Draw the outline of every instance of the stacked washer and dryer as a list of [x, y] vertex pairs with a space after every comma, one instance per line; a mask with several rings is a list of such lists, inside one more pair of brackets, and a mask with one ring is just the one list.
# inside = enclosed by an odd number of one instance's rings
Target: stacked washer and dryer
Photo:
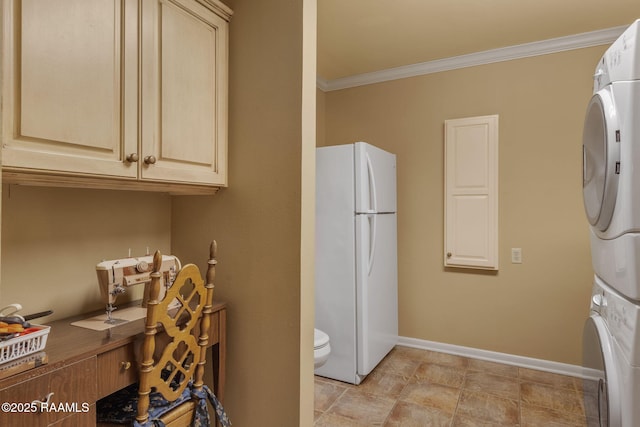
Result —
[[609, 48], [598, 63], [594, 77], [594, 94], [588, 106], [585, 120], [583, 140], [583, 191], [586, 214], [589, 221], [592, 259], [595, 276], [592, 294], [590, 315], [585, 324], [583, 337], [585, 376], [585, 406], [589, 425], [617, 427], [640, 427], [640, 19], [631, 25]]

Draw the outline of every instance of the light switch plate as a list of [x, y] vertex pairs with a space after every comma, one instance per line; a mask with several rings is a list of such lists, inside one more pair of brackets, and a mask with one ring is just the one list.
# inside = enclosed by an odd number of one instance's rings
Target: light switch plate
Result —
[[522, 249], [520, 248], [511, 248], [511, 262], [515, 264], [521, 264], [522, 262]]

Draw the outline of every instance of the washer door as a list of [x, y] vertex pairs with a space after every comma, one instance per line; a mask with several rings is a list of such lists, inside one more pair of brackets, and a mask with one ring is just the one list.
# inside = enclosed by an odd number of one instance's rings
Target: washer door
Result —
[[588, 105], [583, 132], [583, 198], [587, 217], [591, 225], [602, 231], [608, 229], [613, 213], [617, 194], [618, 178], [620, 171], [620, 129], [610, 85], [595, 94]]
[[602, 427], [617, 426], [621, 425], [620, 398], [619, 392], [620, 386], [617, 371], [614, 364], [613, 345], [612, 338], [601, 316], [596, 313], [592, 313], [585, 323], [583, 334], [583, 363], [585, 370], [583, 389], [585, 410], [589, 427], [595, 426]]

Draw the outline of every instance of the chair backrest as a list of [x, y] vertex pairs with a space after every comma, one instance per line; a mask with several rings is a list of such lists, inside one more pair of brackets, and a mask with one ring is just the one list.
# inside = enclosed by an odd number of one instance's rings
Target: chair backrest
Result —
[[[216, 260], [216, 241], [210, 244], [210, 254], [205, 284], [197, 265], [189, 264], [182, 267], [163, 299], [159, 301], [162, 256], [158, 250], [154, 255], [145, 328], [139, 377], [139, 397], [136, 420], [142, 424], [148, 420], [149, 395], [153, 388], [168, 401], [174, 401], [181, 396], [192, 379], [194, 388], [198, 390], [202, 388], [212, 307]], [[162, 328], [162, 340], [156, 338], [159, 327]], [[165, 345], [164, 348], [156, 348], [157, 344]]]

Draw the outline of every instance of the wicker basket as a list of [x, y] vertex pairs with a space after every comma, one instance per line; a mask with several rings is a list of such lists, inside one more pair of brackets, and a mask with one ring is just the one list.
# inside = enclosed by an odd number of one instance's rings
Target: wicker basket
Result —
[[14, 338], [9, 339], [5, 341], [0, 342], [0, 365], [16, 359], [39, 351], [44, 350], [50, 329], [50, 326], [31, 325], [32, 328], [37, 328], [39, 330]]

